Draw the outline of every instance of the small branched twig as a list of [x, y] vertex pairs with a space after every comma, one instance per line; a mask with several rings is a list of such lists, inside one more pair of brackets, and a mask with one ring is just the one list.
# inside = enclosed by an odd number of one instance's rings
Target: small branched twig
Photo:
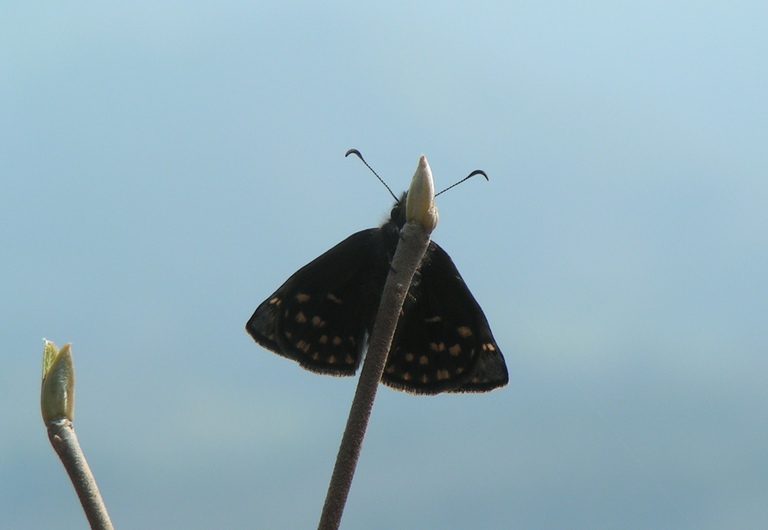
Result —
[[43, 419], [47, 429], [50, 442], [63, 464], [73, 484], [91, 528], [101, 530], [113, 530], [112, 524], [94, 478], [78, 442], [72, 422], [74, 414], [74, 369], [69, 343], [58, 350], [52, 342], [45, 341], [43, 365], [43, 378], [41, 392], [41, 407]]
[[367, 351], [332, 475], [318, 528], [322, 530], [338, 530], [353, 477], [378, 387], [382, 375], [403, 304], [414, 274], [429, 244], [430, 234], [437, 223], [437, 212], [433, 202], [434, 194], [431, 172], [426, 158], [422, 156], [411, 184], [406, 203], [406, 223], [401, 231], [401, 237], [396, 250], [385, 286], [374, 326], [372, 330]]

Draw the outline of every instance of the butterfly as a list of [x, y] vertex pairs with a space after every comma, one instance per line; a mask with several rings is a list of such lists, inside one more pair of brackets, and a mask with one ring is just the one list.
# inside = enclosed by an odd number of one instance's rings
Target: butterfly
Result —
[[[355, 233], [297, 271], [256, 309], [246, 325], [246, 330], [259, 345], [296, 362], [311, 372], [341, 376], [354, 375], [362, 359], [376, 316], [391, 262], [399, 240], [399, 233], [406, 221], [405, 208], [407, 192], [393, 206], [389, 219], [382, 226]], [[508, 373], [504, 358], [494, 338], [484, 313], [466, 285], [449, 255], [431, 240], [413, 279], [404, 303], [382, 377], [382, 383], [395, 389], [418, 394], [437, 394], [443, 392], [486, 392], [508, 384]]]

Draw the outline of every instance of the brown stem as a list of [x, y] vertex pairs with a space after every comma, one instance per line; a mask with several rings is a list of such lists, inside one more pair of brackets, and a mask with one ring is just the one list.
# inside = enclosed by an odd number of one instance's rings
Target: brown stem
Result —
[[47, 422], [48, 438], [63, 464], [73, 484], [90, 525], [92, 529], [105, 530], [113, 530], [112, 524], [98, 489], [97, 485], [78, 442], [71, 420], [62, 417], [62, 419]]
[[318, 528], [322, 530], [335, 530], [339, 527], [345, 503], [349, 492], [376, 394], [383, 372], [403, 303], [415, 272], [429, 244], [429, 235], [423, 226], [414, 222], [409, 222], [404, 225], [383, 293], [376, 320], [370, 337], [369, 344], [334, 468]]

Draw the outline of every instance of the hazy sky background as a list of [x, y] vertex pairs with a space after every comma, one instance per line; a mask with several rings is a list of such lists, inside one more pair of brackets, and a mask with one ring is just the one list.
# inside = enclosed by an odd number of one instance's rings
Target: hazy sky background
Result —
[[384, 188], [345, 150], [356, 146], [396, 192], [406, 188], [421, 153], [427, 154], [439, 190], [480, 167], [491, 181], [473, 180], [439, 198], [440, 223], [432, 237], [449, 252], [486, 313], [509, 366], [510, 386], [486, 395], [413, 396], [381, 388], [343, 521], [343, 528], [498, 529], [762, 529], [768, 527], [768, 10], [766, 2], [659, 2], [309, 3], [220, 1], [208, 3], [5, 2], [0, 10], [0, 327], [3, 349], [0, 371], [0, 528], [84, 528], [87, 524], [65, 473], [48, 442], [38, 408], [42, 338], [72, 343], [77, 377], [76, 429], [117, 528], [315, 528], [356, 381], [318, 376], [256, 346], [242, 328], [256, 306], [297, 269], [356, 230], [375, 226], [387, 217], [392, 201]]

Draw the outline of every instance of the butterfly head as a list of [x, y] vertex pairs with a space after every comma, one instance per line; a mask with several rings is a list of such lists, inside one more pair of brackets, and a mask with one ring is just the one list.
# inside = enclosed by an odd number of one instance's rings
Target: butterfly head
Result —
[[398, 226], [398, 228], [402, 228], [406, 221], [406, 212], [407, 192], [403, 192], [400, 197], [400, 199], [396, 201], [392, 208], [390, 215], [390, 222], [392, 222]]

